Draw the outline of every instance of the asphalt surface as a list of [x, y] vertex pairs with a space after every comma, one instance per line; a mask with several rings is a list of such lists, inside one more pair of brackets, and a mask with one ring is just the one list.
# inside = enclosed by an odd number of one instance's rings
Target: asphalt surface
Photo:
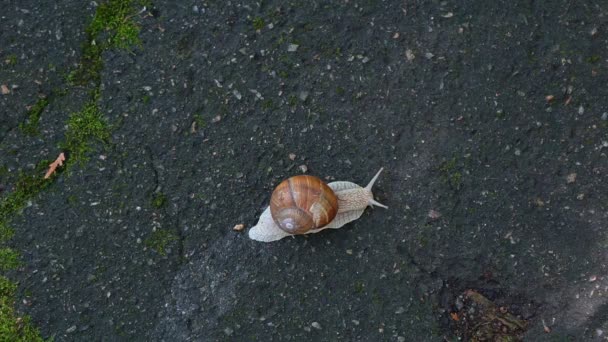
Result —
[[[604, 1], [219, 1], [159, 2], [137, 16], [142, 46], [131, 51], [115, 50], [104, 52], [99, 106], [112, 131], [110, 145], [94, 144], [89, 161], [62, 174], [10, 221], [17, 234], [8, 244], [20, 252], [25, 265], [9, 275], [21, 285], [17, 310], [31, 316], [42, 335], [60, 341], [307, 341], [455, 341], [459, 333], [453, 316], [465, 291], [472, 288], [529, 324], [517, 337], [529, 341], [601, 341], [608, 336], [607, 222], [608, 76], [608, 4]], [[59, 154], [69, 114], [80, 110], [87, 99], [87, 90], [74, 86], [52, 100], [41, 115], [39, 136], [25, 136], [18, 126], [27, 119], [27, 108], [65, 84], [65, 74], [79, 63], [85, 28], [95, 12], [95, 3], [73, 1], [4, 1], [0, 13], [0, 80], [11, 92], [0, 96], [0, 164], [8, 170], [0, 178], [6, 197], [18, 172]], [[390, 209], [370, 209], [358, 220], [341, 229], [264, 244], [250, 240], [246, 233], [268, 204], [273, 187], [286, 177], [302, 173], [302, 164], [308, 174], [365, 185], [380, 167], [386, 168], [375, 186], [375, 197]], [[231, 229], [240, 222], [248, 226], [242, 233]], [[158, 231], [166, 232], [158, 247]]]

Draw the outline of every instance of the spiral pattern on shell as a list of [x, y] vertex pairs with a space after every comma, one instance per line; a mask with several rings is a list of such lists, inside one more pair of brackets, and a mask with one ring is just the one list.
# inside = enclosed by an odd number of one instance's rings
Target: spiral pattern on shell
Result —
[[276, 187], [272, 195], [270, 203], [271, 216], [279, 228], [291, 234], [304, 234], [311, 230], [317, 229], [326, 225], [332, 221], [338, 212], [338, 201], [337, 197], [331, 188], [317, 177], [305, 175], [299, 175], [285, 180]]

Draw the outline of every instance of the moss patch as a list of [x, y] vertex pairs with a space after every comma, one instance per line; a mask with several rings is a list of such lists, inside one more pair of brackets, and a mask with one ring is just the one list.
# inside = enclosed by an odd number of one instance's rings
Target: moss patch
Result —
[[19, 125], [21, 131], [29, 135], [34, 135], [38, 134], [38, 124], [41, 116], [43, 112], [49, 104], [49, 99], [45, 97], [40, 99], [32, 106], [28, 112], [27, 117], [27, 121]]
[[0, 222], [0, 243], [6, 242], [7, 241], [12, 238], [14, 234], [14, 230], [10, 227], [4, 222]]
[[0, 249], [0, 270], [4, 271], [17, 268], [20, 265], [19, 254], [11, 248], [5, 247]]
[[97, 95], [88, 102], [80, 112], [76, 112], [71, 114], [68, 120], [68, 128], [65, 135], [65, 140], [61, 147], [69, 152], [69, 157], [67, 163], [68, 167], [76, 162], [83, 164], [88, 160], [87, 153], [91, 151], [93, 142], [98, 142], [105, 143], [109, 142], [110, 136], [110, 131], [109, 126], [102, 116], [97, 103]]
[[447, 184], [452, 188], [457, 190], [461, 188], [462, 184], [462, 174], [459, 170], [457, 158], [454, 158], [442, 163], [439, 169], [443, 183]]
[[[46, 161], [40, 163], [31, 174], [23, 172], [19, 175], [15, 185], [14, 190], [0, 201], [0, 243], [4, 243], [12, 237], [14, 233], [13, 229], [8, 226], [8, 220], [26, 206], [27, 201], [35, 196], [49, 184], [49, 180], [45, 180], [40, 173], [47, 165]], [[16, 285], [3, 276], [0, 276], [0, 340], [5, 341], [43, 341], [40, 336], [38, 330], [31, 325], [29, 317], [21, 317], [15, 312], [14, 308]], [[20, 263], [18, 253], [12, 249], [7, 247], [0, 247], [0, 270], [5, 271], [18, 267]]]
[[167, 200], [166, 196], [162, 193], [158, 192], [160, 193], [155, 193], [152, 199], [152, 203], [151, 203], [153, 207], [158, 209], [162, 208], [166, 204]]
[[255, 30], [261, 30], [265, 25], [265, 21], [261, 17], [258, 17], [254, 18], [252, 23]]
[[169, 244], [174, 241], [178, 241], [178, 236], [173, 230], [165, 229], [157, 229], [151, 234], [149, 238], [145, 240], [145, 245], [150, 248], [154, 250], [160, 254], [164, 256], [166, 255], [166, 249]]
[[100, 79], [100, 73], [103, 68], [102, 53], [106, 50], [113, 48], [129, 50], [133, 47], [141, 46], [141, 41], [139, 38], [140, 26], [134, 19], [139, 8], [146, 6], [150, 6], [150, 2], [143, 0], [110, 0], [99, 5], [91, 22], [85, 31], [88, 38], [82, 48], [82, 57], [80, 67], [68, 75], [68, 81], [73, 84], [81, 85], [85, 85], [91, 82], [98, 84]]
[[[65, 167], [58, 169], [54, 176], [48, 179], [43, 178], [44, 172], [50, 161], [42, 161], [33, 172], [20, 174], [12, 192], [0, 199], [0, 270], [17, 267], [19, 263], [18, 252], [2, 245], [14, 235], [14, 231], [8, 224], [12, 217], [25, 207], [28, 201], [37, 195], [53, 181], [57, 175], [66, 170], [76, 162], [84, 163], [95, 142], [107, 143], [110, 138], [109, 125], [104, 119], [98, 105], [100, 95], [101, 73], [103, 66], [102, 53], [106, 50], [115, 48], [128, 50], [142, 44], [139, 38], [140, 26], [136, 20], [139, 9], [144, 6], [149, 7], [150, 2], [142, 0], [108, 0], [100, 3], [90, 24], [86, 29], [86, 40], [83, 45], [81, 59], [78, 67], [67, 75], [68, 84], [88, 87], [91, 92], [90, 98], [81, 111], [71, 114], [67, 122], [67, 129], [64, 139], [60, 146], [68, 154]], [[14, 309], [16, 285], [12, 283], [6, 278], [0, 276], [0, 341], [42, 341], [38, 331], [30, 325], [29, 318], [18, 316]], [[52, 98], [50, 96], [39, 100], [29, 111], [27, 120], [20, 127], [25, 134], [37, 134], [40, 117]], [[154, 240], [154, 245], [162, 254], [166, 244], [172, 240], [172, 236], [166, 234]], [[16, 59], [8, 58], [6, 64], [16, 64]], [[67, 95], [67, 91], [62, 90], [55, 95], [62, 96]]]
[[0, 237], [10, 235], [9, 230], [7, 227], [7, 221], [27, 204], [27, 202], [41, 191], [50, 183], [50, 179], [44, 179], [42, 176], [49, 163], [48, 161], [41, 161], [32, 173], [21, 172], [18, 177], [14, 187], [14, 190], [1, 200], [0, 201]]
[[30, 342], [43, 341], [37, 329], [32, 326], [29, 316], [20, 316], [14, 309], [15, 295], [17, 286], [6, 278], [0, 275], [0, 339], [3, 341], [16, 341]]
[[8, 56], [7, 56], [5, 60], [5, 64], [11, 66], [15, 65], [17, 62], [17, 56], [13, 54], [12, 54]]

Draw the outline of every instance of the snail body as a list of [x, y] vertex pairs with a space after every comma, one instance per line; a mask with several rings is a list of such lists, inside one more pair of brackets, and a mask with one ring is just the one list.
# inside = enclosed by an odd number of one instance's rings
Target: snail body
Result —
[[318, 178], [311, 176], [296, 176], [283, 181], [273, 192], [270, 205], [262, 214], [256, 226], [252, 227], [249, 232], [249, 237], [254, 240], [265, 242], [275, 241], [288, 236], [315, 233], [328, 228], [337, 229], [360, 217], [367, 206], [377, 206], [389, 208], [374, 200], [372, 190], [374, 184], [383, 169], [381, 168], [365, 188], [354, 183], [346, 181], [339, 181], [326, 184]]

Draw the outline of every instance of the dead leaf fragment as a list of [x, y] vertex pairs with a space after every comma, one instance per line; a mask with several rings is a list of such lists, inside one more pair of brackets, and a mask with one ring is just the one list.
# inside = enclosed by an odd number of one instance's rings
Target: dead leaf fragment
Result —
[[439, 218], [443, 215], [441, 213], [435, 210], [431, 209], [428, 213], [428, 217], [434, 220]]
[[545, 95], [545, 99], [547, 102], [551, 102], [556, 98], [552, 95], [547, 95], [546, 97]]
[[567, 176], [567, 183], [570, 184], [575, 182], [576, 180], [577, 175], [576, 173], [572, 173]]
[[44, 177], [44, 179], [48, 179], [51, 175], [55, 173], [56, 169], [60, 166], [62, 166], [64, 161], [65, 161], [65, 156], [63, 152], [61, 152], [55, 161], [50, 164], [49, 165], [49, 169], [46, 173]]
[[10, 93], [10, 90], [7, 85], [2, 84], [0, 87], [2, 95], [6, 95]]
[[458, 315], [458, 313], [454, 312], [450, 313], [450, 315], [451, 319], [455, 321], [459, 321], [460, 319]]
[[233, 229], [235, 231], [242, 231], [245, 227], [245, 225], [243, 224], [238, 224], [234, 226]]

